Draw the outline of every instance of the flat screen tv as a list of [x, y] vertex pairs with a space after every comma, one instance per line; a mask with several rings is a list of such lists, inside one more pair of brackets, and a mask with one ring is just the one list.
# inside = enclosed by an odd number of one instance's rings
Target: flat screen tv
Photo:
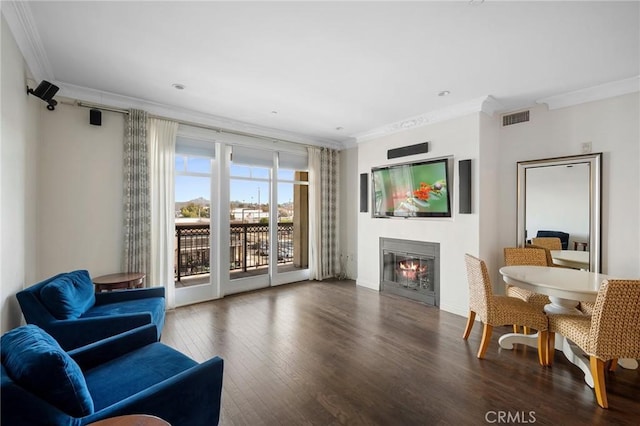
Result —
[[440, 159], [394, 165], [372, 169], [372, 200], [373, 206], [372, 217], [451, 217], [450, 166], [450, 157]]

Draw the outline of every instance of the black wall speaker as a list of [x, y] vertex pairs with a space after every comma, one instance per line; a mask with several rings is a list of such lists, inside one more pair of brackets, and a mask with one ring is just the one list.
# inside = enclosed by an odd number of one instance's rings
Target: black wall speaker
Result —
[[92, 125], [101, 126], [102, 117], [101, 116], [101, 110], [95, 109], [91, 109], [90, 112], [90, 124]]
[[429, 152], [428, 151], [428, 142], [412, 145], [388, 150], [387, 155], [387, 159], [392, 159], [407, 156], [425, 153]]
[[466, 160], [461, 160], [458, 162], [459, 168], [459, 213], [464, 214], [472, 214], [472, 196], [471, 159]]
[[361, 173], [360, 176], [360, 212], [368, 212], [368, 173]]
[[27, 93], [31, 94], [43, 100], [48, 103], [47, 108], [48, 110], [53, 111], [58, 102], [53, 98], [59, 89], [57, 86], [45, 80], [43, 80], [38, 86], [35, 90], [30, 88], [27, 85]]

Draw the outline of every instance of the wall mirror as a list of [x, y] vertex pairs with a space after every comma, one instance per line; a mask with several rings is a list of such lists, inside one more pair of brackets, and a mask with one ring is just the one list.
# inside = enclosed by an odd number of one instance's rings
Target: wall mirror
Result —
[[602, 153], [590, 154], [517, 162], [517, 245], [521, 247], [540, 236], [559, 236], [562, 240], [562, 251], [551, 251], [555, 264], [601, 273], [601, 165]]

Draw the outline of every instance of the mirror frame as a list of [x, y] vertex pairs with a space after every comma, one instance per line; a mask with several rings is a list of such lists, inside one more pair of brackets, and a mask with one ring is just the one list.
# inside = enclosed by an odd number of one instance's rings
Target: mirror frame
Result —
[[526, 169], [534, 168], [588, 163], [589, 167], [589, 191], [590, 195], [589, 210], [589, 248], [590, 266], [589, 271], [596, 273], [601, 273], [601, 227], [602, 193], [602, 153], [587, 154], [517, 162], [517, 247], [524, 247], [526, 242], [525, 232], [526, 226]]

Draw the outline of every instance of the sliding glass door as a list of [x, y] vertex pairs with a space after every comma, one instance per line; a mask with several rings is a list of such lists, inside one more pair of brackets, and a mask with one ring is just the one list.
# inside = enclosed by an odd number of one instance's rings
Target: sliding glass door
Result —
[[271, 169], [263, 167], [232, 164], [230, 171], [230, 265], [229, 274], [231, 279], [262, 275], [268, 275], [270, 248], [271, 242], [269, 229], [270, 215], [270, 184]]
[[175, 228], [174, 251], [174, 279], [176, 302], [177, 306], [209, 300], [215, 298], [218, 292], [215, 286], [215, 260], [218, 256], [217, 245], [218, 235], [215, 231], [218, 221], [216, 217], [217, 193], [216, 188], [217, 164], [215, 158], [215, 144], [211, 141], [202, 141], [178, 137], [176, 145], [175, 168]]
[[225, 294], [256, 289], [301, 280], [308, 278], [308, 199], [307, 158], [305, 154], [282, 153], [243, 147], [233, 147], [229, 171], [229, 204], [230, 208], [229, 223], [230, 259], [229, 284], [225, 289]]
[[174, 259], [176, 306], [209, 300], [225, 295], [308, 279], [308, 178], [306, 149], [295, 152], [282, 152], [207, 140], [193, 139], [179, 135], [176, 144], [175, 177], [175, 226]]

